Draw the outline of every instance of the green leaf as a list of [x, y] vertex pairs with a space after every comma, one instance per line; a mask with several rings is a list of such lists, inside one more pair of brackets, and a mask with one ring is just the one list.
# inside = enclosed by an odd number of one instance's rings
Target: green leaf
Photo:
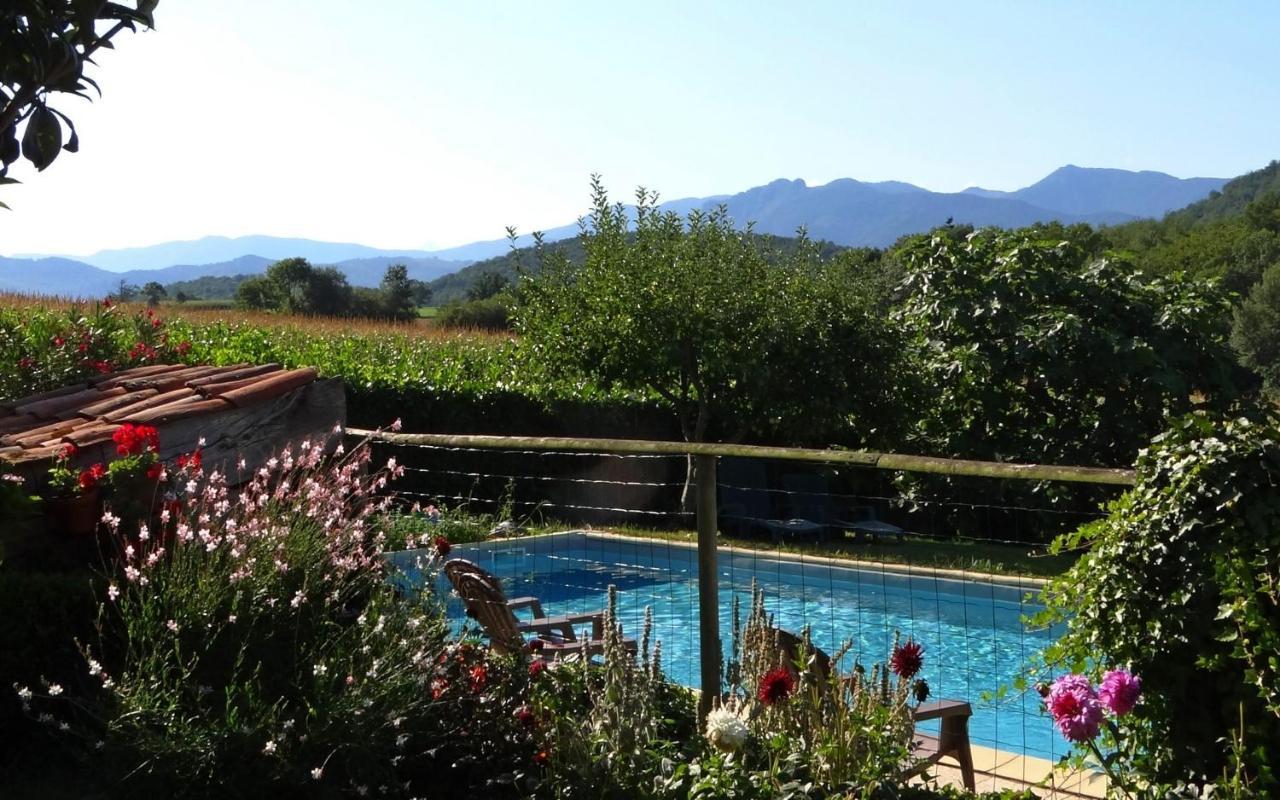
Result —
[[41, 104], [34, 109], [28, 119], [22, 142], [22, 153], [39, 171], [43, 171], [55, 160], [62, 145], [62, 129], [56, 114]]

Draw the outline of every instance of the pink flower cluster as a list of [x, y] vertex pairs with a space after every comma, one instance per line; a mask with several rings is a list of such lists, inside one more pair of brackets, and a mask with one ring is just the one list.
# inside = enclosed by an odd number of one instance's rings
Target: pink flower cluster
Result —
[[1125, 716], [1134, 708], [1140, 696], [1141, 680], [1126, 670], [1112, 670], [1105, 675], [1099, 689], [1095, 690], [1087, 677], [1077, 674], [1070, 674], [1059, 677], [1051, 686], [1046, 697], [1047, 708], [1058, 728], [1068, 740], [1080, 743], [1089, 741], [1096, 737], [1104, 720], [1104, 709], [1117, 717]]

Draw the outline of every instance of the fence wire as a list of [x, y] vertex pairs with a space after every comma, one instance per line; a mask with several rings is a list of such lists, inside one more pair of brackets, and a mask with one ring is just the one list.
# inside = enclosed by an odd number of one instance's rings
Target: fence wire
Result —
[[[719, 460], [717, 565], [722, 652], [729, 654], [734, 602], [747, 614], [753, 586], [759, 586], [777, 627], [796, 632], [807, 629], [816, 645], [830, 654], [851, 641], [847, 668], [885, 662], [896, 635], [925, 645], [925, 676], [934, 698], [967, 700], [975, 709], [969, 728], [979, 769], [1000, 760], [981, 749], [1026, 757], [1001, 767], [1003, 776], [1034, 783], [1068, 750], [1041, 709], [1038, 694], [1012, 688], [1030, 662], [1059, 633], [1029, 624], [1043, 580], [1027, 573], [1047, 574], [1066, 562], [1046, 556], [1047, 543], [1056, 535], [1103, 517], [1102, 505], [1124, 487], [912, 475], [869, 468], [723, 458]], [[638, 638], [646, 607], [651, 610], [667, 676], [676, 683], [699, 685], [699, 583], [693, 502], [682, 502], [688, 459], [679, 455], [378, 444], [406, 468], [397, 492], [406, 509], [434, 505], [444, 511], [442, 523], [422, 522], [426, 532], [467, 525], [471, 540], [504, 522], [499, 538], [456, 544], [453, 551], [499, 577], [507, 596], [537, 596], [546, 615], [580, 613], [602, 608], [609, 585], [617, 587], [624, 632]], [[460, 629], [467, 621], [456, 596], [448, 603], [450, 617]]]

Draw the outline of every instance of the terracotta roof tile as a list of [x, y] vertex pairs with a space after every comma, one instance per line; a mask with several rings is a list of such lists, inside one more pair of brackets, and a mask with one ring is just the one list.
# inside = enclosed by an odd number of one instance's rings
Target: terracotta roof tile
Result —
[[280, 364], [270, 363], [258, 366], [242, 365], [237, 365], [217, 374], [199, 378], [189, 381], [187, 385], [198, 390], [202, 389], [206, 386], [226, 382], [233, 382], [280, 370]]
[[0, 419], [0, 435], [13, 432], [13, 431], [26, 430], [40, 424], [40, 420], [34, 416], [28, 415], [15, 415]]
[[179, 399], [195, 395], [195, 391], [184, 387], [168, 392], [153, 394], [131, 404], [101, 415], [104, 419], [115, 422], [131, 421], [133, 414], [151, 408], [162, 406]]
[[182, 365], [157, 364], [133, 368], [104, 376], [99, 380], [95, 380], [95, 385], [104, 388], [126, 385], [128, 381], [157, 376], [164, 373], [172, 372], [186, 368]]
[[285, 394], [316, 379], [317, 373], [312, 367], [272, 373], [263, 376], [253, 384], [241, 387], [225, 392], [222, 397], [239, 407], [243, 407], [263, 402], [273, 397]]
[[197, 396], [155, 408], [145, 410], [133, 415], [130, 421], [140, 424], [158, 425], [182, 419], [230, 410], [234, 408], [231, 403], [221, 398], [203, 399]]
[[78, 426], [76, 421], [58, 421], [53, 423], [43, 425], [23, 431], [14, 433], [0, 437], [0, 444], [15, 444], [25, 447], [36, 447], [51, 439], [61, 437]]
[[67, 442], [84, 448], [108, 443], [123, 422], [157, 425], [252, 406], [286, 394], [317, 379], [315, 370], [309, 368], [282, 370], [279, 364], [237, 364], [221, 367], [156, 364], [123, 370], [0, 404], [0, 459], [20, 464], [50, 458]]
[[73, 444], [80, 449], [111, 441], [115, 432], [119, 427], [116, 423], [92, 422], [77, 427], [64, 436], [64, 440]]
[[86, 418], [95, 418], [158, 394], [153, 388], [139, 391], [125, 393], [79, 409], [79, 415]]
[[73, 394], [87, 388], [88, 382], [78, 382], [73, 384], [55, 389], [30, 395], [10, 401], [4, 402], [3, 405], [10, 409], [45, 400]]
[[103, 399], [125, 394], [125, 390], [121, 388], [114, 388], [101, 391], [96, 388], [87, 388], [80, 391], [58, 397], [41, 400], [16, 407], [15, 412], [21, 414], [29, 414], [48, 419], [58, 416], [64, 412], [77, 410], [87, 405]]

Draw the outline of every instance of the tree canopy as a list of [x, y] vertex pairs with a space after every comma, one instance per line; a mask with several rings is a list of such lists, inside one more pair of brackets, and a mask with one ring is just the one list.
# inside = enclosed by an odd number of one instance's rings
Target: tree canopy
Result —
[[112, 47], [112, 39], [122, 31], [154, 27], [153, 12], [159, 0], [135, 0], [133, 6], [101, 0], [14, 0], [0, 6], [0, 185], [17, 182], [7, 176], [8, 167], [23, 156], [40, 172], [49, 166], [63, 149], [73, 153], [79, 148], [78, 136], [70, 116], [50, 104], [51, 94], [75, 95], [91, 100], [90, 90], [100, 93], [99, 85], [84, 72], [99, 49]]
[[959, 238], [938, 233], [918, 238], [899, 252], [905, 268], [904, 296], [895, 315], [907, 334], [913, 375], [921, 384], [911, 393], [923, 398], [912, 433], [919, 449], [939, 455], [1127, 466], [1150, 438], [1164, 428], [1166, 414], [1190, 411], [1196, 400], [1224, 406], [1237, 397], [1237, 376], [1227, 345], [1230, 300], [1210, 282], [1178, 275], [1148, 278], [1120, 259], [1094, 257], [1071, 241], [1036, 238], [1037, 230], [1006, 232], [988, 228]]
[[710, 213], [692, 212], [686, 217], [656, 211], [656, 195], [639, 191], [634, 230], [623, 205], [611, 205], [598, 177], [592, 183], [592, 212], [582, 225], [580, 241], [584, 256], [580, 264], [565, 257], [563, 249], [541, 251], [541, 274], [521, 280], [517, 325], [537, 357], [558, 370], [590, 376], [604, 385], [650, 390], [671, 403], [687, 440], [736, 439], [774, 432], [795, 441], [824, 435], [881, 406], [882, 375], [893, 355], [870, 308], [841, 281], [842, 271], [825, 269], [814, 247], [805, 242], [788, 254], [768, 252], [757, 237], [735, 228], [723, 209]]
[[262, 276], [253, 277], [240, 282], [236, 290], [236, 304], [242, 308], [277, 311], [292, 314], [327, 316], [353, 316], [409, 320], [417, 317], [417, 300], [425, 288], [421, 282], [409, 278], [406, 266], [397, 264], [389, 265], [378, 290], [353, 288], [343, 273], [335, 267], [315, 267], [303, 258], [282, 259], [271, 265]]

